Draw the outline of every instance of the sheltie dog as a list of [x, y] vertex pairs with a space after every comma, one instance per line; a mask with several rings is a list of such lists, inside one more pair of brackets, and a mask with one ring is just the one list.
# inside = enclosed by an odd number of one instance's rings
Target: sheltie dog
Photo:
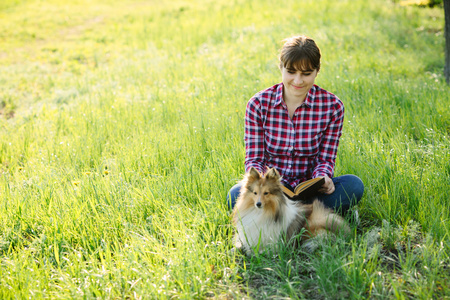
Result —
[[282, 191], [281, 177], [277, 170], [273, 168], [268, 170], [265, 175], [261, 175], [256, 169], [252, 168], [244, 177], [242, 187], [233, 212], [233, 224], [236, 229], [234, 244], [237, 248], [241, 248], [248, 254], [252, 254], [257, 248], [261, 253], [265, 248], [274, 246], [282, 237], [288, 241], [295, 236], [294, 245], [297, 246], [309, 239], [318, 235], [342, 231], [346, 234], [350, 232], [350, 228], [343, 218], [336, 214], [330, 209], [326, 208], [322, 202], [315, 200], [310, 204], [303, 204], [298, 201], [291, 201]]

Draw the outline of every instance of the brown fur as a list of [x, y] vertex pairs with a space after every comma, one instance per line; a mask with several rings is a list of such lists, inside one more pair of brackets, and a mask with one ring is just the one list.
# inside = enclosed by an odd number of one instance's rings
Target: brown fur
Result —
[[234, 211], [234, 218], [237, 210], [244, 211], [255, 206], [260, 196], [261, 204], [264, 208], [264, 212], [271, 215], [274, 220], [278, 220], [280, 217], [281, 210], [280, 206], [285, 204], [286, 199], [282, 191], [280, 183], [280, 174], [274, 169], [269, 170], [263, 177], [253, 167], [245, 176], [241, 190], [241, 195], [237, 201]]
[[[249, 228], [244, 226], [249, 226], [255, 222], [259, 222], [260, 227], [256, 227], [272, 232], [270, 229], [276, 228], [283, 231], [280, 234], [288, 240], [301, 233], [304, 228], [306, 231], [301, 238], [301, 242], [305, 241], [320, 234], [329, 232], [336, 233], [341, 230], [346, 233], [350, 233], [350, 228], [343, 218], [336, 214], [330, 209], [326, 208], [322, 202], [316, 200], [311, 204], [303, 204], [300, 202], [294, 202], [286, 197], [282, 191], [281, 177], [276, 169], [268, 169], [265, 175], [261, 175], [253, 168], [245, 175], [242, 185], [241, 192], [233, 212], [233, 223], [237, 229], [237, 236], [242, 238], [243, 234], [242, 231], [250, 231], [255, 229], [255, 227]], [[253, 221], [243, 218], [258, 218], [258, 220]], [[253, 247], [252, 242], [246, 241], [250, 244], [246, 247]], [[246, 243], [241, 241], [245, 247]], [[297, 247], [297, 242], [293, 242]], [[265, 234], [262, 230], [261, 234]], [[267, 240], [271, 240], [269, 236]]]

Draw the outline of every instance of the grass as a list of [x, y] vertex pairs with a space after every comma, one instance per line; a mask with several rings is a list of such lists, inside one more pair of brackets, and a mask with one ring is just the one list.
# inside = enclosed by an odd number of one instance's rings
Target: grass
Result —
[[[6, 0], [0, 7], [0, 298], [185, 298], [291, 298], [295, 299], [364, 298], [450, 298], [449, 253], [450, 122], [449, 89], [441, 75], [444, 67], [443, 10], [403, 7], [390, 1], [287, 1], [282, 5], [272, 0], [196, 1], [72, 1]], [[339, 96], [346, 105], [345, 124], [335, 174], [356, 174], [365, 182], [366, 190], [359, 208], [363, 224], [351, 239], [322, 240], [312, 254], [280, 243], [278, 251], [249, 258], [232, 252], [231, 227], [225, 200], [227, 191], [244, 173], [243, 116], [247, 100], [256, 92], [280, 81], [276, 54], [283, 38], [300, 33], [314, 37], [323, 52], [323, 66], [316, 83]]]

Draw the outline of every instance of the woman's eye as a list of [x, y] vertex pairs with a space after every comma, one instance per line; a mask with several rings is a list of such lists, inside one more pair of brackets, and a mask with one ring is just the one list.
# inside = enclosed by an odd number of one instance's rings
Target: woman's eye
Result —
[[311, 73], [304, 73], [303, 75], [307, 76], [311, 75]]

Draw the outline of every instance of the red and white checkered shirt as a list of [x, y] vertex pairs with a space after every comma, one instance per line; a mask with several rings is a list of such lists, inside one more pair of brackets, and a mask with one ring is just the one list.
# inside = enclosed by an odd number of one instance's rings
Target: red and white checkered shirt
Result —
[[281, 173], [283, 183], [288, 184], [294, 187], [301, 182], [311, 178], [322, 176], [333, 177], [336, 156], [339, 142], [342, 132], [344, 112], [344, 105], [338, 97], [316, 85], [311, 88], [303, 104], [297, 108], [292, 118], [289, 117], [287, 107], [283, 100], [283, 84], [280, 83], [258, 93], [250, 99], [247, 105], [245, 119], [245, 144], [246, 148], [245, 169], [247, 171], [254, 166], [259, 172], [264, 173], [267, 167], [274, 167]]

